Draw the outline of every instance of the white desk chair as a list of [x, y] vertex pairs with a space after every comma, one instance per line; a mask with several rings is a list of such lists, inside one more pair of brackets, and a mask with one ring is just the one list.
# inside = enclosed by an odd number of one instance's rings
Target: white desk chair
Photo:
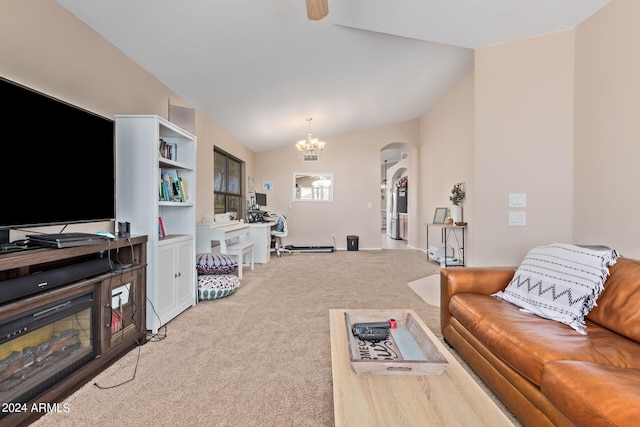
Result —
[[272, 252], [275, 251], [277, 256], [280, 257], [282, 252], [287, 252], [291, 255], [292, 252], [288, 249], [284, 248], [282, 242], [282, 237], [286, 237], [288, 234], [288, 228], [287, 219], [290, 214], [292, 209], [290, 204], [287, 215], [281, 215], [278, 220], [275, 230], [271, 231], [271, 235], [274, 241], [274, 247], [272, 248]]

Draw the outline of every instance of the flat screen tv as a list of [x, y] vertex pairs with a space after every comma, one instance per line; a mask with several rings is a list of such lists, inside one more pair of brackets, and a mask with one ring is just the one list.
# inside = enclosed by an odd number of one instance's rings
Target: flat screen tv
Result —
[[4, 112], [0, 114], [0, 132], [2, 136], [2, 148], [3, 202], [0, 211], [0, 244], [9, 243], [9, 231], [39, 226], [61, 225], [59, 232], [68, 224], [115, 220], [115, 160], [114, 121], [0, 77], [0, 98]]

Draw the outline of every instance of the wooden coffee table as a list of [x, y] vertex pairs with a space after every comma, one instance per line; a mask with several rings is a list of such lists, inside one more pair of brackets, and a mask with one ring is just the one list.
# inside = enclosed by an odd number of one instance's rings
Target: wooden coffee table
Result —
[[330, 314], [330, 325], [335, 426], [342, 426], [490, 426], [514, 426], [511, 422], [459, 363], [447, 349], [412, 310], [401, 310], [410, 314], [414, 317], [449, 363], [442, 375], [415, 375], [361, 374], [355, 372], [351, 365], [348, 343], [347, 329], [345, 325], [345, 313], [396, 313], [400, 310], [372, 310], [331, 309]]

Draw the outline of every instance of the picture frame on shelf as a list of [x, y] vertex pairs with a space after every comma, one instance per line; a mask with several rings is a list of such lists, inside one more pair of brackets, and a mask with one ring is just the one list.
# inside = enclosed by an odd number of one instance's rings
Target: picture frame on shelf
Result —
[[448, 213], [448, 208], [444, 207], [439, 207], [435, 209], [433, 220], [433, 224], [444, 224]]

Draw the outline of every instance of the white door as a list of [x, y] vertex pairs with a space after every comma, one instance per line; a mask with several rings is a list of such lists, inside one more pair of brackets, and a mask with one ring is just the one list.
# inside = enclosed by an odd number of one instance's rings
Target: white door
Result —
[[157, 268], [156, 299], [152, 302], [154, 306], [148, 316], [152, 318], [159, 328], [170, 320], [171, 320], [174, 309], [176, 306], [176, 294], [175, 289], [176, 277], [176, 245], [173, 244], [159, 245], [157, 255]]

